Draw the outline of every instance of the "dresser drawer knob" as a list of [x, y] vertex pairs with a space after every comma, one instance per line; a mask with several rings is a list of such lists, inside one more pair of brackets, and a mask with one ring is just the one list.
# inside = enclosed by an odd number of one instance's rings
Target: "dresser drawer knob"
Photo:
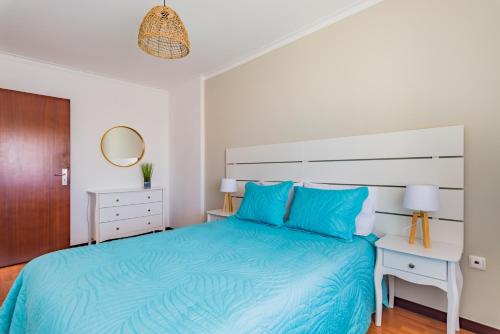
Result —
[[148, 225], [151, 225], [151, 222], [148, 222]]
[[415, 267], [415, 265], [413, 263], [409, 263], [408, 266], [410, 269], [414, 269]]
[[117, 232], [120, 228], [118, 227], [116, 227]]
[[119, 202], [119, 199], [117, 197], [116, 202]]
[[119, 216], [119, 213], [116, 213], [116, 216]]
[[148, 199], [151, 199], [151, 196], [148, 196]]
[[151, 209], [148, 209], [148, 212], [151, 212]]

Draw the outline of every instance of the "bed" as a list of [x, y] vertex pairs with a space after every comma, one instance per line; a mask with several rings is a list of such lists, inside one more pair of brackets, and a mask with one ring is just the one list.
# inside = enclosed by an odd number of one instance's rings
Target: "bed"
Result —
[[364, 333], [368, 329], [374, 307], [373, 273], [375, 260], [374, 236], [357, 237], [351, 242], [306, 232], [241, 220], [232, 217], [227, 220], [85, 247], [79, 247], [44, 255], [27, 264], [15, 282], [0, 311], [0, 333], [68, 334], [73, 333], [338, 333]]
[[[20, 274], [0, 311], [0, 333], [51, 333], [294, 333], [364, 333], [368, 329], [374, 307], [373, 273], [375, 260], [374, 234], [364, 237], [354, 236], [351, 243], [341, 239], [297, 230], [241, 220], [233, 217], [223, 221], [85, 247], [79, 247], [45, 255], [30, 262]], [[463, 246], [464, 150], [464, 126], [449, 127], [289, 143], [226, 149], [226, 177], [238, 180], [238, 190], [235, 195], [237, 208], [247, 195], [243, 191], [249, 181], [281, 182], [291, 180], [341, 186], [369, 186], [377, 189], [380, 199], [373, 209], [377, 219], [372, 233], [407, 236], [411, 219], [401, 204], [405, 185], [415, 183], [440, 185], [441, 210], [435, 214], [430, 227], [433, 240]]]

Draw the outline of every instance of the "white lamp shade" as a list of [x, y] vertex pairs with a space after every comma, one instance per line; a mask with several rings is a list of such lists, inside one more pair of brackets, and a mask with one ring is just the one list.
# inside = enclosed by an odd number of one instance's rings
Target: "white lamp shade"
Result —
[[408, 209], [416, 211], [435, 212], [439, 210], [439, 187], [436, 185], [407, 185], [406, 188], [403, 206]]
[[233, 193], [237, 191], [237, 183], [235, 179], [233, 179], [223, 178], [221, 182], [220, 191], [224, 193]]

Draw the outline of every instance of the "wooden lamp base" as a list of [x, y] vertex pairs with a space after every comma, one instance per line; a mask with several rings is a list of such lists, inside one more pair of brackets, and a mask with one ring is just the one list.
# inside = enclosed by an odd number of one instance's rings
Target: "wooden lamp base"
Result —
[[224, 193], [224, 197], [223, 212], [226, 212], [233, 213], [233, 211], [232, 198], [231, 193]]
[[418, 211], [413, 213], [412, 220], [410, 235], [409, 240], [409, 244], [414, 244], [416, 235], [417, 223], [418, 219], [421, 218], [422, 220], [423, 242], [424, 248], [431, 248], [430, 235], [429, 225], [428, 212]]

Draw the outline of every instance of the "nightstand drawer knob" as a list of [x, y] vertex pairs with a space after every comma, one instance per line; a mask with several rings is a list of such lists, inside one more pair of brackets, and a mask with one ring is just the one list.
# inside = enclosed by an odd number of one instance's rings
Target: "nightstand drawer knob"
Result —
[[414, 269], [415, 267], [415, 265], [413, 263], [409, 263], [408, 266], [410, 269]]
[[119, 216], [119, 213], [116, 213], [116, 216]]
[[120, 228], [118, 227], [116, 227], [117, 232]]
[[116, 202], [119, 202], [119, 199], [116, 199]]

